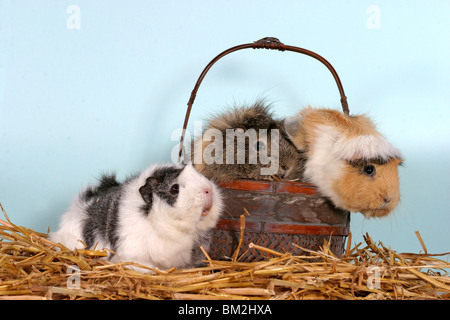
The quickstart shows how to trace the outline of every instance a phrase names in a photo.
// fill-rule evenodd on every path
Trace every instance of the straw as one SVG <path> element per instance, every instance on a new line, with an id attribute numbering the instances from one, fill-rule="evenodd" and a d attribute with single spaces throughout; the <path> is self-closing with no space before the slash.
<path id="1" fill-rule="evenodd" d="M 277 300 L 304 299 L 344 299 L 349 300 L 382 299 L 390 300 L 397 299 L 450 299 L 449 253 L 429 254 L 422 239 L 418 238 L 425 253 L 399 253 L 379 242 L 375 242 L 368 234 L 364 235 L 364 242 L 352 246 L 348 244 L 344 255 L 338 258 L 329 250 L 328 241 L 324 243 L 319 251 L 304 249 L 305 255 L 300 256 L 289 253 L 289 247 L 278 251 L 253 244 L 246 248 L 236 248 L 233 261 L 212 260 L 205 250 L 205 267 L 188 269 L 150 270 L 154 272 L 142 274 L 129 268 L 138 264 L 126 261 L 112 263 L 105 259 L 107 250 L 71 250 L 49 240 L 46 234 L 13 224 L 0 204 L 6 220 L 0 220 L 0 299 L 46 300 L 71 299 L 109 299 L 113 300 L 136 299 L 179 299 L 226 300 L 230 299 L 249 300 L 273 299 Z M 239 262 L 237 257 L 241 249 L 263 251 L 267 257 L 264 261 L 252 262 Z M 241 218 L 242 236 L 245 231 L 245 218 Z"/>
<path id="2" fill-rule="evenodd" d="M 238 256 L 243 240 L 244 233 L 245 229 L 245 217 L 244 215 L 240 215 L 240 238 L 238 244 L 238 245 L 232 256 L 232 261 L 234 261 L 235 262 L 237 260 Z M 248 213 L 248 212 L 246 209 L 245 211 Z M 209 258 L 208 260 L 210 260 Z"/>

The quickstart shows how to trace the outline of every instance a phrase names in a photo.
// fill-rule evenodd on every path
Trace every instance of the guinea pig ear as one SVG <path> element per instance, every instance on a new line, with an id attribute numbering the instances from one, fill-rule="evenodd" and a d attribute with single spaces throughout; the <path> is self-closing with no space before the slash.
<path id="1" fill-rule="evenodd" d="M 139 192 L 144 200 L 148 206 L 148 208 L 151 208 L 152 204 L 152 194 L 153 192 L 159 184 L 159 180 L 155 177 L 150 177 L 146 179 L 146 183 L 142 186 L 139 188 Z"/>
<path id="2" fill-rule="evenodd" d="M 298 131 L 300 127 L 300 123 L 301 117 L 300 115 L 296 115 L 285 119 L 284 122 L 284 127 L 286 132 L 288 136 L 291 140 L 296 136 Z"/>

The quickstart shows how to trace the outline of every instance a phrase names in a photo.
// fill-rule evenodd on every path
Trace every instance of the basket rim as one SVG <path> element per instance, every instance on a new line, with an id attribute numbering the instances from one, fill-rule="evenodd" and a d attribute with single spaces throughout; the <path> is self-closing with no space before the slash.
<path id="1" fill-rule="evenodd" d="M 349 215 L 345 226 L 340 225 L 338 226 L 332 226 L 312 224 L 303 224 L 299 223 L 295 224 L 291 223 L 260 221 L 250 221 L 246 218 L 245 225 L 245 232 L 268 233 L 291 234 L 319 235 L 336 236 L 348 236 L 350 231 L 350 217 Z M 240 219 L 220 218 L 215 228 L 231 231 L 240 231 L 241 229 Z"/>
<path id="2" fill-rule="evenodd" d="M 308 183 L 292 181 L 279 181 L 239 179 L 219 183 L 219 187 L 226 189 L 238 190 L 247 191 L 253 191 L 277 194 L 280 193 L 301 194 L 305 194 L 314 196 L 320 196 L 318 189 L 315 185 Z"/>

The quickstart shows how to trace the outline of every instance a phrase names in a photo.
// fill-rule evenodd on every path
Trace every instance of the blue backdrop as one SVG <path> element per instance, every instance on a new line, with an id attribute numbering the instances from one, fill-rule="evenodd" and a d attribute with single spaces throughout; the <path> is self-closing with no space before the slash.
<path id="1" fill-rule="evenodd" d="M 82 186 L 94 181 L 100 172 L 116 170 L 122 178 L 155 162 L 168 162 L 176 141 L 171 140 L 171 133 L 182 126 L 189 95 L 203 67 L 218 53 L 234 45 L 251 42 L 267 36 L 277 37 L 284 43 L 313 50 L 328 59 L 339 73 L 347 95 L 351 113 L 366 113 L 374 119 L 382 133 L 402 151 L 406 159 L 404 168 L 400 168 L 402 201 L 395 213 L 383 219 L 365 220 L 359 212 L 352 214 L 351 228 L 354 242 L 362 241 L 362 234 L 366 233 L 399 251 L 419 252 L 421 247 L 413 231 L 419 230 L 430 252 L 450 251 L 450 214 L 448 196 L 450 189 L 450 89 L 449 1 L 230 1 L 131 1 L 44 0 L 16 1 L 0 0 L 0 200 L 13 222 L 43 231 L 57 228 L 59 218 Z M 190 124 L 235 103 L 250 102 L 263 96 L 273 103 L 278 116 L 293 115 L 306 105 L 340 109 L 338 92 L 331 74 L 316 60 L 295 53 L 246 50 L 225 57 L 213 67 L 200 88 L 190 120 Z"/>

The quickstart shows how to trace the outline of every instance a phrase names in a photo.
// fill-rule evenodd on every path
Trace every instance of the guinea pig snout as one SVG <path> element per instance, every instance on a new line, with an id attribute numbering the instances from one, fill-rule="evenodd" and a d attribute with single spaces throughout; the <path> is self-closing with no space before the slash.
<path id="1" fill-rule="evenodd" d="M 383 209 L 389 206 L 389 205 L 392 201 L 393 199 L 389 197 L 384 197 L 382 201 L 382 203 L 380 207 L 381 208 Z"/>
<path id="2" fill-rule="evenodd" d="M 206 216 L 209 212 L 212 207 L 213 203 L 213 192 L 212 188 L 208 187 L 203 189 L 203 193 L 201 195 L 202 200 L 203 204 L 203 209 L 201 214 L 202 216 Z"/>

